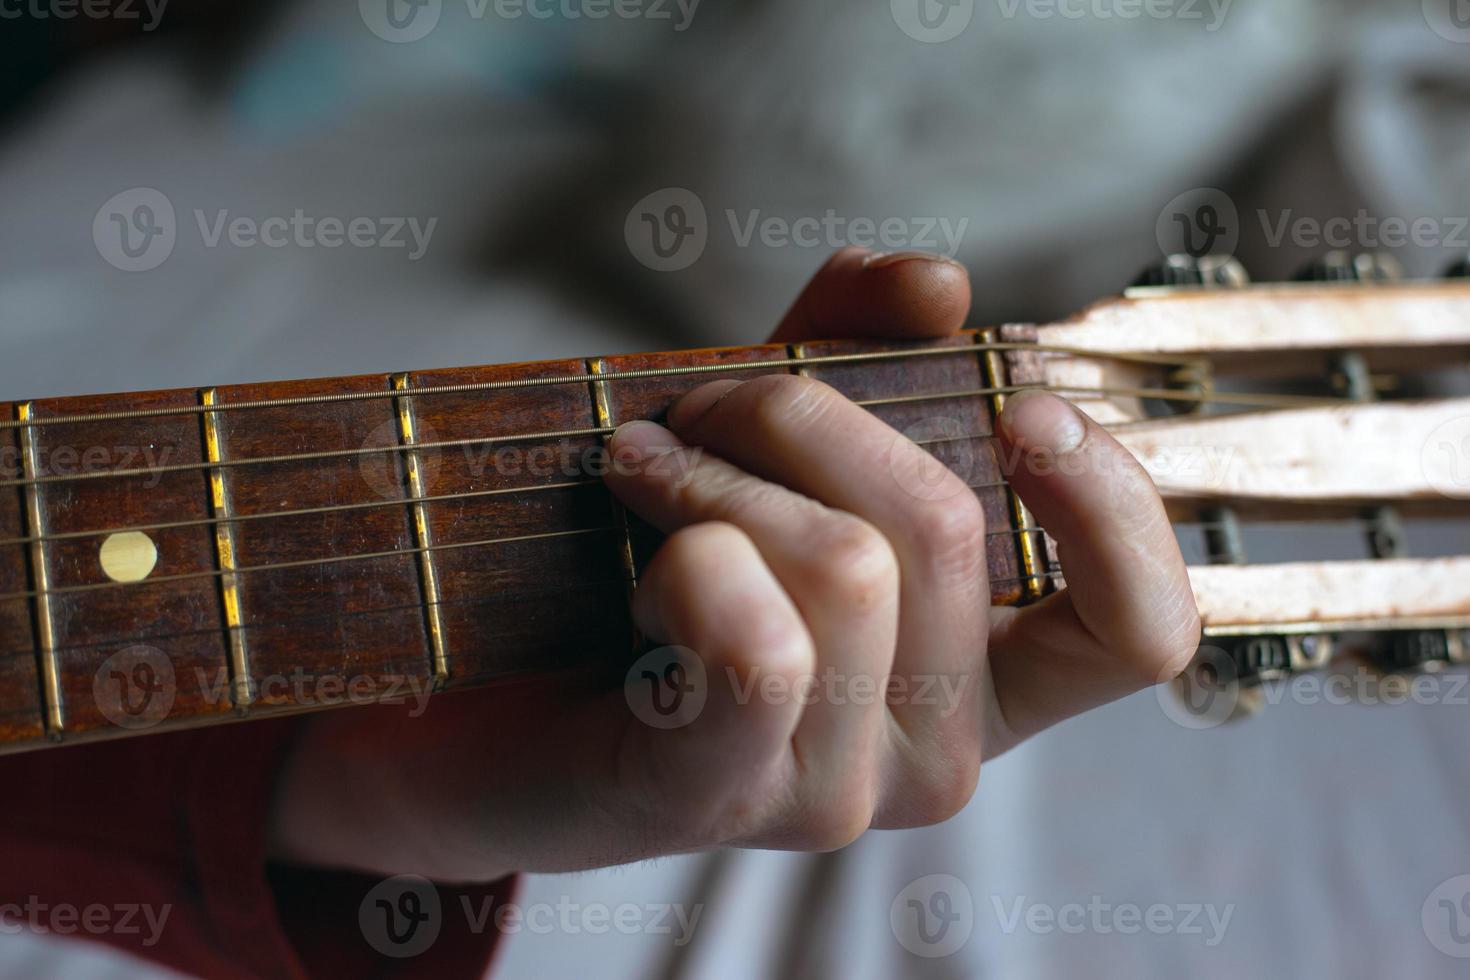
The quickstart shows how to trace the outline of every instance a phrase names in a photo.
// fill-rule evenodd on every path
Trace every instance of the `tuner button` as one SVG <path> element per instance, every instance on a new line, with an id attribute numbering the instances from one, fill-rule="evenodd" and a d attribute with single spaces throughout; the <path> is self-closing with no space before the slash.
<path id="1" fill-rule="evenodd" d="M 1301 269 L 1293 278 L 1297 281 L 1333 282 L 1377 282 L 1398 281 L 1404 279 L 1404 270 L 1398 260 L 1390 254 L 1377 252 L 1355 254 L 1342 250 L 1334 250 Z"/>
<path id="2" fill-rule="evenodd" d="M 1252 686 L 1284 678 L 1294 671 L 1293 643 L 1286 637 L 1277 635 L 1260 635 L 1239 638 L 1226 649 L 1233 662 L 1237 677 L 1242 686 Z"/>
<path id="3" fill-rule="evenodd" d="M 1443 630 L 1409 630 L 1390 633 L 1377 650 L 1376 658 L 1380 667 L 1386 670 L 1398 672 L 1437 671 L 1453 659 L 1452 655 L 1460 645 L 1454 641 L 1460 639 Z"/>
<path id="4" fill-rule="evenodd" d="M 1161 263 L 1146 268 L 1131 285 L 1135 287 L 1173 287 L 1236 288 L 1249 285 L 1249 277 L 1244 268 L 1234 257 L 1227 255 L 1208 255 L 1197 257 L 1186 254 L 1172 254 Z"/>

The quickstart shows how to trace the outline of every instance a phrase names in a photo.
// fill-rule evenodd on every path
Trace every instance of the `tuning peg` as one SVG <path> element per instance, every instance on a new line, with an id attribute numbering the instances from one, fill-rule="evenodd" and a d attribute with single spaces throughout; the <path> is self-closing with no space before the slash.
<path id="1" fill-rule="evenodd" d="M 1186 254 L 1172 254 L 1160 263 L 1145 269 L 1133 282 L 1133 287 L 1174 287 L 1235 288 L 1249 285 L 1249 277 L 1244 268 L 1232 255 L 1208 255 L 1197 257 Z"/>
<path id="2" fill-rule="evenodd" d="M 1404 270 L 1398 260 L 1390 254 L 1378 252 L 1353 253 L 1343 250 L 1335 250 L 1302 268 L 1293 278 L 1298 281 L 1334 282 L 1339 281 L 1367 282 L 1380 281 L 1398 281 L 1404 279 Z"/>
<path id="3" fill-rule="evenodd" d="M 1378 666 L 1385 671 L 1402 673 L 1438 671 L 1448 664 L 1463 661 L 1465 656 L 1462 631 L 1439 630 L 1405 630 L 1388 633 L 1376 647 L 1373 655 Z"/>

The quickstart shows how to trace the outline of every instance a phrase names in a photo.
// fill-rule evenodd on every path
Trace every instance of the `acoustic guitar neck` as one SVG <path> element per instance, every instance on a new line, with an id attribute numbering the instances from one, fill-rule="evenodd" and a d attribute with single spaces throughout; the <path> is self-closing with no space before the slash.
<path id="1" fill-rule="evenodd" d="M 1004 326 L 921 343 L 832 342 L 760 346 L 103 396 L 38 399 L 0 405 L 0 751 L 412 697 L 546 674 L 618 678 L 639 649 L 627 600 L 660 535 L 618 506 L 601 479 L 618 461 L 605 446 L 619 424 L 662 417 L 677 397 L 707 380 L 796 373 L 827 382 L 927 450 L 978 495 L 988 521 L 986 558 L 993 604 L 1025 604 L 1065 585 L 1054 542 L 1037 526 L 1005 479 L 1021 461 L 994 437 L 995 419 L 1010 392 L 1039 386 L 1071 398 L 1122 441 L 1153 476 L 1179 532 L 1200 535 L 1205 549 L 1190 568 L 1207 649 L 1245 686 L 1328 665 L 1337 649 L 1368 650 L 1388 670 L 1422 670 L 1470 660 L 1470 556 L 1443 548 L 1443 530 L 1417 536 L 1441 552 L 1414 554 L 1406 526 L 1470 517 L 1470 398 L 1419 398 L 1427 376 L 1464 375 L 1470 351 L 1470 284 L 1450 282 L 1151 288 L 1134 291 L 1055 324 Z M 1249 553 L 1249 526 L 1345 526 L 1365 547 L 1360 559 L 1307 551 L 1264 564 Z M 870 479 L 897 479 L 876 457 Z"/>

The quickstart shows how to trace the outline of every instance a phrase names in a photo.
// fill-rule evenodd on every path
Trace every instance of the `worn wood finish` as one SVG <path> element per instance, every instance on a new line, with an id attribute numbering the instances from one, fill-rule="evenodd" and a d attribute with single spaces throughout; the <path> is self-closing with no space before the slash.
<path id="1" fill-rule="evenodd" d="M 220 603 L 215 583 L 211 579 L 163 580 L 214 568 L 212 541 L 207 529 L 194 527 L 151 532 L 159 556 L 153 579 L 123 587 L 56 593 L 48 598 L 60 671 L 60 715 L 63 735 L 113 730 L 121 717 L 142 723 L 158 712 L 170 719 L 198 719 L 230 712 L 229 695 L 215 685 L 227 676 Z M 57 535 L 103 527 L 134 526 L 208 516 L 207 474 L 195 471 L 153 473 L 112 479 L 65 480 L 36 486 L 43 520 L 29 531 Z M 39 466 L 32 475 L 43 478 L 204 462 L 198 418 L 186 415 L 140 420 L 107 421 L 33 429 Z M 38 550 L 50 590 L 64 590 L 108 583 L 99 558 L 102 538 L 88 537 L 45 540 Z M 196 397 L 190 390 L 118 396 L 52 399 L 33 402 L 34 417 L 94 413 L 122 404 L 144 408 L 193 405 Z"/>
<path id="2" fill-rule="evenodd" d="M 627 597 L 662 536 L 619 508 L 600 480 L 609 465 L 605 429 L 639 417 L 661 419 L 678 396 L 713 378 L 795 372 L 791 348 L 769 345 L 753 347 L 41 401 L 33 409 L 37 418 L 204 405 L 227 410 L 47 425 L 2 433 L 17 448 L 23 431 L 33 432 L 43 466 L 30 475 L 18 467 L 7 479 L 35 477 L 46 582 L 60 682 L 52 738 L 66 741 L 336 706 L 439 687 L 454 689 L 592 664 L 616 667 L 636 651 Z M 881 418 L 931 446 L 939 460 L 976 486 L 995 535 L 989 561 L 996 603 L 1019 599 L 1019 570 L 987 399 L 948 398 L 872 408 Z M 0 661 L 0 741 L 12 749 L 43 738 L 47 707 L 35 600 L 13 599 L 0 604 L 6 655 Z M 982 389 L 987 383 L 973 335 L 938 342 L 963 349 L 958 356 L 809 368 L 810 373 L 859 400 Z M 191 526 L 146 531 L 158 561 L 142 582 L 117 582 L 104 569 L 100 553 L 110 531 L 183 521 Z M 27 548 L 15 544 L 0 557 L 0 595 L 33 590 Z M 0 535 L 29 536 L 23 488 L 9 486 L 0 509 Z M 770 369 L 619 380 L 620 373 L 768 362 Z M 424 388 L 575 377 L 586 381 L 459 393 L 415 394 Z M 228 410 L 240 402 L 323 397 L 346 392 L 382 392 L 382 397 Z M 115 478 L 51 481 L 51 477 L 162 466 L 190 468 Z M 874 344 L 831 343 L 796 352 L 811 357 L 887 349 Z M 242 464 L 242 460 L 320 453 L 351 455 Z M 539 434 L 585 430 L 589 434 L 548 439 Z"/>
<path id="3" fill-rule="evenodd" d="M 1315 632 L 1359 628 L 1382 629 L 1393 623 L 1408 624 L 1418 621 L 1458 621 L 1470 626 L 1470 558 L 1447 558 L 1291 563 L 1242 566 L 1215 565 L 1190 568 L 1190 577 L 1206 632 L 1254 631 L 1269 624 Z"/>

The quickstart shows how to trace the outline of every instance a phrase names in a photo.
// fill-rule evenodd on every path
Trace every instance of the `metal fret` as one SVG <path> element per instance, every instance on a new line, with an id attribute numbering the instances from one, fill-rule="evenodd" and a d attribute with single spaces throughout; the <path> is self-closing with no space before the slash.
<path id="1" fill-rule="evenodd" d="M 209 470 L 211 514 L 219 521 L 214 526 L 215 558 L 220 572 L 219 585 L 228 641 L 231 696 L 237 713 L 244 717 L 255 700 L 244 627 L 241 593 L 237 571 L 238 565 L 234 516 L 223 468 L 216 467 Z M 212 463 L 225 462 L 218 413 L 205 411 L 201 416 L 207 460 Z M 217 389 L 211 388 L 200 392 L 201 405 L 209 407 L 218 405 Z"/>
<path id="2" fill-rule="evenodd" d="M 796 343 L 788 345 L 788 359 L 792 361 L 801 361 L 806 359 L 806 344 Z M 805 377 L 809 377 L 809 369 L 803 365 L 795 364 L 792 367 L 792 373 L 798 376 Z"/>
<path id="3" fill-rule="evenodd" d="M 60 677 L 55 626 L 51 598 L 47 593 L 50 587 L 43 536 L 45 527 L 40 486 L 29 483 L 25 488 L 26 518 L 30 533 L 34 538 L 29 550 L 35 590 L 34 607 L 38 633 L 40 670 L 45 724 L 49 738 L 59 741 L 62 737 L 65 720 L 61 697 Z M 22 474 L 29 479 L 39 475 L 39 456 L 36 427 L 22 427 L 20 431 Z M 18 421 L 30 421 L 33 417 L 33 405 L 28 402 L 17 406 L 16 417 Z"/>
<path id="4" fill-rule="evenodd" d="M 432 542 L 432 534 L 425 497 L 429 496 L 426 488 L 420 451 L 410 449 L 404 455 L 409 489 L 412 498 L 411 511 L 416 544 L 419 549 L 419 569 L 424 600 L 426 624 L 430 641 L 435 687 L 442 688 L 449 680 L 450 671 L 440 589 Z M 411 395 L 401 394 L 395 398 L 399 437 L 404 447 L 415 447 L 419 442 L 417 420 Z M 412 389 L 408 373 L 393 375 L 392 384 L 395 392 L 406 393 Z"/>
<path id="5" fill-rule="evenodd" d="M 1027 599 L 1036 600 L 1044 595 L 1049 582 L 1039 548 L 1039 535 L 1034 532 L 1039 529 L 1028 509 L 1007 481 L 1005 490 L 1018 536 L 1018 551 L 1021 564 L 1021 583 Z M 998 342 L 995 330 L 982 330 L 975 335 L 975 343 L 986 346 L 982 353 L 982 368 L 986 386 L 995 392 L 990 395 L 993 418 L 997 424 L 1005 405 L 1006 394 L 1001 390 L 1006 384 L 1008 375 L 1003 354 L 992 346 Z"/>
<path id="6" fill-rule="evenodd" d="M 614 524 L 620 527 L 619 546 L 621 560 L 628 579 L 628 591 L 630 603 L 636 583 L 637 571 L 630 527 L 626 510 L 618 500 L 614 499 L 612 505 Z M 605 380 L 595 380 L 590 383 L 597 428 L 610 429 L 616 427 Z M 595 377 L 608 374 L 605 359 L 597 358 L 587 361 L 588 372 Z M 642 642 L 635 630 L 634 642 L 635 648 Z M 604 436 L 605 443 L 611 436 Z"/>

